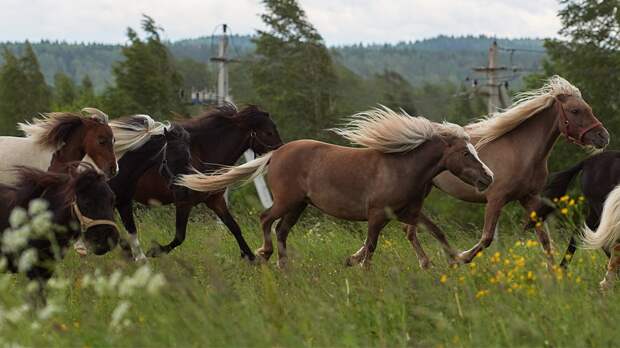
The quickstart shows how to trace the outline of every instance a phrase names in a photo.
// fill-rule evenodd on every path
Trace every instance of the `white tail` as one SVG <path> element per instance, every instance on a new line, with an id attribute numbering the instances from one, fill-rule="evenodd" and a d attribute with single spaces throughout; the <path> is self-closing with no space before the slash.
<path id="1" fill-rule="evenodd" d="M 263 156 L 241 165 L 234 167 L 227 167 L 209 174 L 205 174 L 198 172 L 194 174 L 182 175 L 177 184 L 196 191 L 208 192 L 220 190 L 240 181 L 249 182 L 266 171 L 273 152 L 269 152 Z"/>
<path id="2" fill-rule="evenodd" d="M 584 248 L 589 249 L 597 249 L 605 247 L 611 247 L 617 241 L 620 236 L 620 185 L 611 191 L 605 201 L 599 226 L 595 232 L 591 230 L 586 226 L 583 231 L 581 238 Z"/>

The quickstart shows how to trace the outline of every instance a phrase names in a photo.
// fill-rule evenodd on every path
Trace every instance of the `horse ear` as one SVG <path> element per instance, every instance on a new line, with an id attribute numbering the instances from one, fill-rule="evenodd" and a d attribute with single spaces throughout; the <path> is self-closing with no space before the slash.
<path id="1" fill-rule="evenodd" d="M 564 94 L 560 94 L 556 96 L 556 99 L 563 103 L 567 101 L 568 97 L 568 95 Z"/>

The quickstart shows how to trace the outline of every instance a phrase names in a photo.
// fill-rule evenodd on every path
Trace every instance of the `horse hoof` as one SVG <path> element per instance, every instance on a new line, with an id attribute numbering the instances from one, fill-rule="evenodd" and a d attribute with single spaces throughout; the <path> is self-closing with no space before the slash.
<path id="1" fill-rule="evenodd" d="M 262 259 L 259 261 L 263 262 L 267 262 L 272 254 L 274 252 L 267 251 L 261 248 L 255 251 L 256 257 Z"/>
<path id="2" fill-rule="evenodd" d="M 612 282 L 608 281 L 606 280 L 608 279 L 605 279 L 599 283 L 600 289 L 602 291 L 607 291 L 611 289 L 612 287 Z"/>
<path id="3" fill-rule="evenodd" d="M 147 260 L 146 254 L 142 253 L 138 255 L 133 257 L 134 262 L 146 262 Z"/>
<path id="4" fill-rule="evenodd" d="M 432 265 L 432 262 L 428 259 L 424 259 L 419 261 L 419 265 L 421 269 L 425 270 L 429 269 Z"/>
<path id="5" fill-rule="evenodd" d="M 253 254 L 249 254 L 241 253 L 241 259 L 247 261 L 248 263 L 253 265 L 259 263 L 259 261 L 255 255 Z"/>
<path id="6" fill-rule="evenodd" d="M 153 258 L 161 256 L 161 255 L 166 254 L 165 250 L 160 246 L 155 246 L 157 247 L 152 247 L 151 249 L 147 251 L 146 256 Z"/>
<path id="7" fill-rule="evenodd" d="M 347 267 L 351 267 L 356 265 L 360 262 L 354 258 L 355 257 L 350 256 L 346 258 L 344 264 Z"/>
<path id="8" fill-rule="evenodd" d="M 286 269 L 287 267 L 288 262 L 286 258 L 279 258 L 277 262 L 277 267 L 280 269 Z"/>
<path id="9" fill-rule="evenodd" d="M 473 258 L 469 252 L 466 251 L 459 254 L 458 255 L 456 259 L 462 264 L 466 264 L 471 262 Z"/>

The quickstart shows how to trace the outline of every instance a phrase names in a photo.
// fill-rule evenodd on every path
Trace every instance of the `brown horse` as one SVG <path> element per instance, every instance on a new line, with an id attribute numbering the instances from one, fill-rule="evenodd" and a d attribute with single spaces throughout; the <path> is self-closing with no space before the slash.
<path id="1" fill-rule="evenodd" d="M 585 102 L 577 88 L 561 77 L 553 76 L 541 89 L 529 92 L 507 110 L 466 126 L 465 129 L 479 150 L 480 156 L 495 174 L 495 181 L 483 195 L 450 173 L 443 173 L 432 180 L 435 186 L 454 197 L 466 201 L 486 204 L 484 228 L 480 241 L 472 248 L 462 253 L 459 257 L 466 263 L 471 262 L 480 251 L 491 244 L 503 206 L 512 201 L 518 201 L 528 213 L 537 209 L 542 203 L 539 195 L 544 187 L 548 174 L 547 161 L 553 147 L 559 136 L 563 135 L 572 143 L 603 148 L 609 143 L 609 135 L 607 131 L 593 114 L 591 107 Z M 549 235 L 539 224 L 536 228 L 536 234 L 548 257 L 549 264 L 553 263 Z M 419 221 L 427 226 L 432 231 L 439 229 L 428 217 L 422 215 Z M 413 225 L 408 228 L 408 234 L 415 234 L 417 228 Z M 423 264 L 428 262 L 423 259 L 419 262 Z"/>
<path id="2" fill-rule="evenodd" d="M 294 141 L 262 157 L 235 168 L 224 169 L 215 175 L 195 174 L 182 176 L 181 185 L 199 191 L 218 191 L 238 181 L 251 178 L 268 169 L 268 182 L 274 198 L 274 205 L 260 215 L 265 243 L 256 253 L 266 260 L 272 255 L 271 228 L 274 220 L 281 219 L 276 228 L 278 244 L 278 263 L 281 267 L 286 261 L 286 241 L 289 231 L 297 221 L 308 204 L 312 204 L 323 212 L 341 219 L 368 222 L 368 234 L 364 246 L 347 259 L 347 265 L 369 262 L 376 247 L 380 231 L 394 217 L 404 223 L 415 224 L 433 179 L 436 175 L 446 170 L 481 190 L 485 190 L 493 181 L 493 174 L 478 158 L 475 148 L 469 143 L 469 137 L 460 126 L 446 123 L 438 124 L 421 117 L 412 117 L 404 113 L 399 114 L 385 108 L 355 115 L 347 128 L 335 131 L 354 143 L 366 147 L 361 149 L 338 146 L 311 140 Z M 454 260 L 456 253 L 447 243 L 443 234 L 434 236 L 444 244 L 447 255 Z"/>
<path id="3" fill-rule="evenodd" d="M 85 115 L 70 113 L 52 113 L 46 114 L 30 123 L 20 123 L 19 128 L 28 136 L 24 138 L 18 137 L 0 137 L 0 183 L 10 184 L 15 182 L 15 176 L 11 169 L 16 166 L 27 166 L 43 170 L 58 172 L 64 171 L 67 163 L 83 160 L 92 164 L 109 178 L 115 176 L 118 168 L 113 148 L 114 138 L 112 131 L 108 124 L 107 115 L 96 109 L 86 108 L 82 111 Z"/>
<path id="4" fill-rule="evenodd" d="M 203 172 L 209 172 L 221 167 L 233 165 L 247 149 L 251 149 L 258 154 L 265 153 L 280 146 L 282 142 L 275 125 L 267 112 L 261 111 L 257 106 L 248 106 L 240 111 L 232 105 L 225 105 L 209 111 L 204 116 L 178 122 L 190 135 L 190 147 L 193 167 Z M 213 210 L 234 236 L 241 250 L 242 257 L 251 260 L 256 258 L 244 239 L 240 228 L 228 210 L 223 191 L 215 192 L 192 192 L 182 197 L 175 195 L 166 179 L 159 174 L 157 168 L 151 168 L 140 178 L 134 199 L 144 204 L 149 204 L 154 201 L 163 204 L 175 203 L 176 213 L 176 233 L 174 239 L 166 245 L 157 244 L 147 252 L 147 256 L 157 256 L 163 253 L 168 253 L 184 241 L 190 212 L 194 206 L 203 203 Z M 130 233 L 136 235 L 135 226 L 126 222 L 125 225 Z"/>

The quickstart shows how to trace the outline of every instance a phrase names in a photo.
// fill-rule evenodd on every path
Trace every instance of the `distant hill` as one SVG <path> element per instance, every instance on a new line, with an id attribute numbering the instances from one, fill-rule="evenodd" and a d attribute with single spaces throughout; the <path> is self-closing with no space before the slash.
<path id="1" fill-rule="evenodd" d="M 472 67 L 484 65 L 487 60 L 487 51 L 492 39 L 484 36 L 449 37 L 440 36 L 435 38 L 413 42 L 403 42 L 396 44 L 360 44 L 330 47 L 331 52 L 335 60 L 359 75 L 367 77 L 388 69 L 400 73 L 416 87 L 428 82 L 434 83 L 447 81 L 456 82 L 464 81 L 467 76 L 474 76 L 471 71 Z M 112 63 L 121 59 L 121 46 L 95 43 L 71 43 L 56 41 L 42 41 L 32 45 L 38 56 L 47 82 L 52 83 L 55 72 L 62 71 L 78 82 L 88 73 L 98 91 L 114 81 L 111 72 Z M 514 51 L 501 50 L 499 59 L 501 65 L 516 66 L 527 71 L 535 71 L 540 69 L 544 54 L 543 41 L 539 39 L 498 39 L 499 47 L 518 49 Z M 188 58 L 207 63 L 209 58 L 215 55 L 217 47 L 217 37 L 201 37 L 167 43 L 176 58 Z M 252 54 L 254 46 L 249 35 L 236 35 L 231 38 L 231 54 L 242 59 Z M 23 49 L 23 43 L 4 42 L 0 44 L 18 53 Z M 506 73 L 503 78 L 517 84 L 519 80 L 514 78 L 512 73 Z"/>

